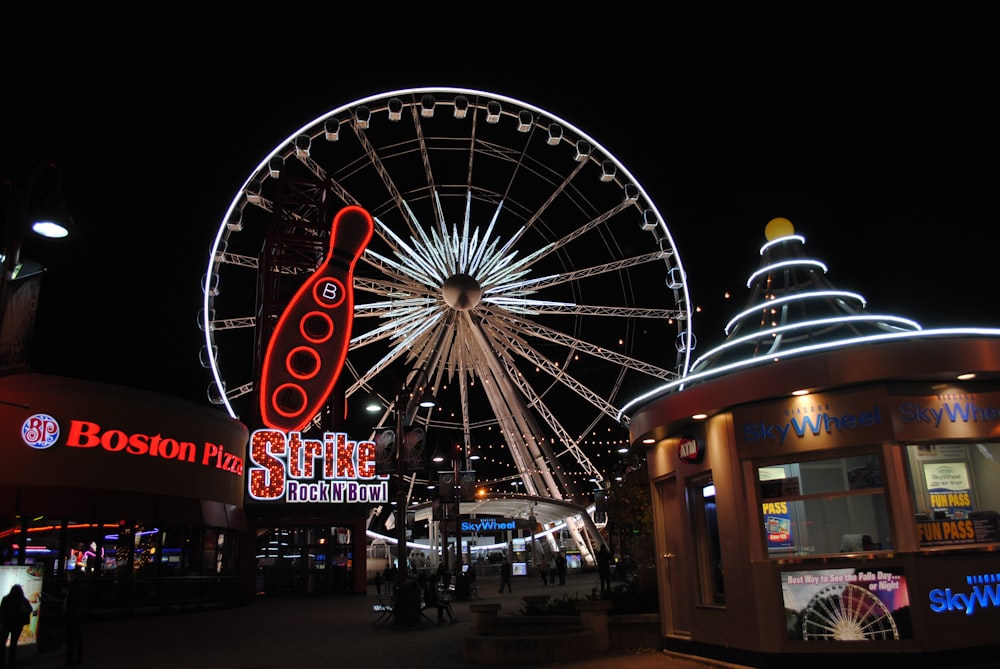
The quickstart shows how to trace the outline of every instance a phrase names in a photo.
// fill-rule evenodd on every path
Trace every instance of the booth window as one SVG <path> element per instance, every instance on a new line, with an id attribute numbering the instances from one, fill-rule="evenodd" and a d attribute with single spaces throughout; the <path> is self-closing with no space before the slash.
<path id="1" fill-rule="evenodd" d="M 1000 506 L 1000 442 L 979 443 L 913 444 L 905 446 L 905 458 L 911 483 L 910 487 L 915 514 L 917 537 L 920 546 L 938 546 L 994 543 L 1000 541 L 1000 529 L 998 525 Z"/>
<path id="2" fill-rule="evenodd" d="M 762 504 L 762 519 L 767 552 L 771 556 L 848 553 L 891 549 L 892 537 L 883 484 L 881 460 L 876 452 L 860 455 L 762 464 L 756 468 Z"/>
<path id="3" fill-rule="evenodd" d="M 692 478 L 688 481 L 687 489 L 691 514 L 691 521 L 697 565 L 698 582 L 697 595 L 699 605 L 725 605 L 725 591 L 723 575 L 721 548 L 716 511 L 715 488 L 710 472 Z"/>

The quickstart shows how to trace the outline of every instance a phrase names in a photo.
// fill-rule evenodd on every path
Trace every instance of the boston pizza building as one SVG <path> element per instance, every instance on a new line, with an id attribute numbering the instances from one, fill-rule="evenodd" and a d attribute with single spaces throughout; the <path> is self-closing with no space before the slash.
<path id="1" fill-rule="evenodd" d="M 96 615 L 125 613 L 150 608 L 164 610 L 208 607 L 247 601 L 240 556 L 248 528 L 243 508 L 247 427 L 212 408 L 140 390 L 64 377 L 21 372 L 0 379 L 0 569 L 26 567 L 44 590 L 59 598 L 67 570 L 84 571 L 90 607 Z"/>

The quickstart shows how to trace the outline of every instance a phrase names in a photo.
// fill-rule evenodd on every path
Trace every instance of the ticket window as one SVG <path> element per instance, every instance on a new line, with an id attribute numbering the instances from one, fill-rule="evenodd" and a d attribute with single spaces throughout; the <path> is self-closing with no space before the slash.
<path id="1" fill-rule="evenodd" d="M 907 444 L 904 450 L 915 517 L 918 543 L 922 547 L 994 543 L 1000 541 L 1000 442 L 976 442 L 972 443 L 945 443 Z"/>
<path id="2" fill-rule="evenodd" d="M 840 554 L 861 551 L 892 550 L 892 535 L 882 475 L 881 457 L 874 452 L 856 455 L 763 463 L 756 468 L 762 506 L 762 520 L 768 556 L 777 558 L 793 555 Z"/>

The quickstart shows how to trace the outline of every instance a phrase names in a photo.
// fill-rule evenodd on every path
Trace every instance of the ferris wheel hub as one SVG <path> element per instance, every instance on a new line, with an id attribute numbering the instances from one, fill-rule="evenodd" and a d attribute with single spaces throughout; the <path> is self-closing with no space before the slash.
<path id="1" fill-rule="evenodd" d="M 482 289 L 477 280 L 466 274 L 459 273 L 449 277 L 442 286 L 443 298 L 448 306 L 459 311 L 467 311 L 473 309 L 480 301 L 482 294 Z"/>

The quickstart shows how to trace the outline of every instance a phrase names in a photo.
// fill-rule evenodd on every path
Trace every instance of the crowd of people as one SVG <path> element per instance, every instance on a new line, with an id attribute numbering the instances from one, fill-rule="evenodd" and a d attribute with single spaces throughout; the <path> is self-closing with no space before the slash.
<path id="1" fill-rule="evenodd" d="M 443 621 L 443 616 L 452 617 L 450 601 L 453 596 L 463 599 L 476 597 L 477 593 L 475 582 L 477 570 L 474 565 L 454 575 L 448 573 L 442 562 L 433 578 L 423 569 L 417 571 L 417 578 L 426 608 L 437 608 L 439 621 Z M 568 567 L 567 555 L 560 551 L 549 556 L 541 555 L 537 563 L 538 574 L 545 586 L 565 585 Z M 602 545 L 595 555 L 601 592 L 610 592 L 612 587 L 612 567 L 618 567 L 606 545 Z M 377 594 L 392 596 L 397 573 L 396 568 L 391 564 L 382 571 L 376 574 L 373 580 Z M 513 565 L 507 557 L 501 557 L 498 571 L 500 594 L 513 592 Z"/>

